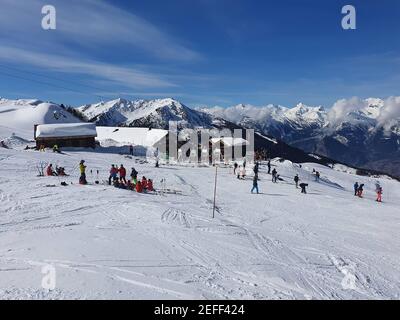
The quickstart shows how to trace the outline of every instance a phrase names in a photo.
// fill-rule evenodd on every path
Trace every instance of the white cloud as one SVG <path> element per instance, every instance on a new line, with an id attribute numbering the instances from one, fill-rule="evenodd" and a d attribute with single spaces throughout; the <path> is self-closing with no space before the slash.
<path id="1" fill-rule="evenodd" d="M 349 99 L 343 99 L 339 100 L 333 105 L 328 114 L 329 121 L 333 126 L 344 121 L 349 113 L 364 109 L 368 106 L 368 102 L 357 97 L 353 97 Z"/>
<path id="2" fill-rule="evenodd" d="M 179 41 L 148 21 L 132 13 L 120 9 L 101 0 L 71 0 L 67 1 L 55 0 L 51 3 L 57 9 L 57 30 L 45 31 L 41 29 L 41 20 L 43 16 L 41 12 L 42 6 L 49 3 L 41 0 L 0 0 L 0 35 L 11 44 L 20 46 L 24 44 L 39 49 L 44 47 L 49 48 L 58 48 L 72 44 L 103 51 L 109 50 L 122 51 L 128 56 L 138 50 L 146 52 L 159 58 L 186 61 L 196 60 L 201 56 L 196 52 L 179 43 Z"/>
<path id="3" fill-rule="evenodd" d="M 392 126 L 398 124 L 400 121 L 400 98 L 399 96 L 395 97 L 394 96 L 387 98 L 384 102 L 384 108 L 382 109 L 380 114 L 377 120 L 378 120 L 378 126 L 383 127 L 384 127 L 386 131 L 390 130 Z"/>
<path id="4" fill-rule="evenodd" d="M 175 87 L 175 84 L 165 79 L 160 75 L 145 72 L 132 68 L 117 66 L 90 60 L 85 60 L 56 55 L 34 52 L 0 45 L 0 60 L 4 60 L 10 62 L 28 64 L 37 67 L 53 71 L 76 74 L 87 75 L 108 80 L 130 88 L 145 87 Z"/>
<path id="5" fill-rule="evenodd" d="M 244 105 L 240 104 L 235 106 L 225 108 L 217 106 L 209 108 L 203 108 L 203 112 L 204 111 L 214 114 L 216 116 L 221 117 L 228 120 L 232 122 L 239 122 L 245 117 L 258 121 L 268 121 L 271 117 L 273 112 L 276 112 L 280 110 L 272 105 L 270 105 L 259 107 L 251 105 Z M 284 110 L 288 109 L 280 107 Z"/>

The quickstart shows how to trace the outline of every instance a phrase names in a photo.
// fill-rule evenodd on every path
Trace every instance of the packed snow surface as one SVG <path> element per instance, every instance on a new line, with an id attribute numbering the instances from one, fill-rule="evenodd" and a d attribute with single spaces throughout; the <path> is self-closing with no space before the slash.
<path id="1" fill-rule="evenodd" d="M 283 180 L 273 185 L 263 163 L 260 168 L 260 194 L 251 194 L 252 171 L 248 164 L 248 178 L 239 181 L 233 174 L 232 168 L 222 167 L 218 169 L 216 213 L 212 219 L 212 208 L 215 168 L 166 165 L 156 169 L 152 161 L 113 154 L 77 151 L 61 153 L 0 149 L 0 298 L 7 299 L 225 299 L 400 299 L 400 184 L 394 180 L 379 178 L 384 191 L 384 203 L 376 203 L 374 191 L 376 179 L 358 176 L 310 163 L 300 165 L 289 162 L 272 161 Z M 141 176 L 152 178 L 156 189 L 160 189 L 162 178 L 170 191 L 163 194 L 142 194 L 114 188 L 104 184 L 78 185 L 78 164 L 81 159 L 86 159 L 88 181 L 107 180 L 110 165 L 123 163 L 128 170 L 134 166 Z M 42 162 L 65 167 L 70 177 L 38 177 L 37 166 Z M 54 266 L 56 273 L 55 290 L 42 289 L 42 283 L 46 265 Z M 296 172 L 309 186 L 307 195 L 302 194 L 291 182 Z M 366 184 L 364 199 L 354 197 L 352 188 L 355 181 Z M 321 182 L 315 182 L 312 174 L 313 168 L 321 172 Z M 69 186 L 60 186 L 61 181 L 66 181 Z"/>

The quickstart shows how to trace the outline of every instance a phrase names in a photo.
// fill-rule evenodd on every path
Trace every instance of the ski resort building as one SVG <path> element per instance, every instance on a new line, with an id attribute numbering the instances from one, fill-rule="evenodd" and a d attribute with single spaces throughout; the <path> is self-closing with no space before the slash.
<path id="1" fill-rule="evenodd" d="M 95 139 L 97 135 L 95 123 L 69 123 L 67 124 L 52 124 L 34 125 L 34 136 L 37 148 L 41 146 L 52 148 L 56 144 L 59 148 L 65 147 L 74 147 L 95 148 Z"/>

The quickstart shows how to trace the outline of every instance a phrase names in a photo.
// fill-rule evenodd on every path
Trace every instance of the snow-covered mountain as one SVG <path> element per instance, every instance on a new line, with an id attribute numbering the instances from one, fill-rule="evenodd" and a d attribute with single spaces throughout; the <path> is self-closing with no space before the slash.
<path id="1" fill-rule="evenodd" d="M 12 100 L 0 98 L 0 138 L 10 137 L 13 133 L 17 133 L 25 139 L 33 139 L 33 128 L 35 124 L 75 123 L 81 121 L 61 106 L 53 103 L 43 102 L 36 99 L 28 99 Z"/>
<path id="2" fill-rule="evenodd" d="M 212 108 L 192 109 L 173 99 L 140 100 L 132 101 L 121 99 L 82 106 L 76 109 L 68 108 L 52 103 L 45 103 L 39 100 L 14 100 L 0 99 L 0 138 L 8 137 L 15 131 L 25 131 L 24 139 L 32 139 L 32 126 L 37 123 L 47 123 L 89 121 L 105 126 L 129 126 L 167 129 L 169 121 L 177 121 L 180 128 L 252 128 L 260 133 L 257 147 L 268 149 L 275 156 L 281 156 L 294 161 L 310 161 L 307 153 L 317 154 L 355 166 L 386 172 L 400 177 L 400 97 L 392 97 L 385 100 L 373 98 L 363 100 L 358 98 L 337 101 L 331 109 L 325 109 L 321 106 L 308 106 L 300 103 L 292 109 L 278 105 L 269 105 L 261 107 L 242 104 L 228 108 L 216 107 Z M 274 144 L 264 136 L 277 138 L 278 145 Z M 287 144 L 297 148 L 292 150 Z M 305 150 L 302 155 L 298 149 Z"/>
<path id="3" fill-rule="evenodd" d="M 82 106 L 76 109 L 82 119 L 86 121 L 95 122 L 99 125 L 104 126 L 118 126 L 149 127 L 161 129 L 168 129 L 169 121 L 178 121 L 178 128 L 220 128 L 237 129 L 246 128 L 257 129 L 260 133 L 264 131 L 262 127 L 259 127 L 248 118 L 233 122 L 231 117 L 226 117 L 223 113 L 219 114 L 213 114 L 207 111 L 191 109 L 180 102 L 170 98 L 164 99 L 128 101 L 130 100 L 120 99 Z M 292 161 L 305 162 L 317 162 L 323 164 L 332 163 L 334 160 L 321 158 L 316 159 L 299 149 L 292 147 L 280 140 L 275 140 L 274 136 L 280 136 L 279 131 L 277 135 L 273 134 L 268 136 L 260 135 L 255 135 L 255 148 L 259 150 L 263 149 L 268 150 L 269 155 L 273 157 L 281 157 Z M 269 109 L 277 121 L 282 118 L 281 114 L 284 110 L 288 112 L 288 123 L 295 128 L 299 128 L 293 118 L 289 118 L 292 111 L 286 108 L 277 108 L 271 107 Z M 312 114 L 307 114 L 307 107 L 299 105 L 299 109 L 293 112 L 304 113 L 305 117 L 313 118 Z M 238 114 L 242 112 L 241 108 L 246 109 L 246 106 L 238 106 Z M 264 119 L 267 120 L 270 115 L 267 111 Z"/>
<path id="4" fill-rule="evenodd" d="M 83 106 L 77 109 L 82 115 L 85 120 L 96 123 L 103 126 L 121 126 L 144 127 L 151 127 L 163 129 L 168 129 L 169 121 L 177 121 L 180 128 L 202 128 L 225 127 L 230 125 L 227 121 L 214 117 L 209 114 L 191 109 L 178 101 L 171 98 L 166 99 L 144 100 L 139 100 L 131 101 L 123 99 L 119 99 L 106 102 L 102 102 Z"/>
<path id="5" fill-rule="evenodd" d="M 307 137 L 314 131 L 322 128 L 326 124 L 327 118 L 327 114 L 323 107 L 310 107 L 303 104 L 299 104 L 292 109 L 277 105 L 269 105 L 262 107 L 257 107 L 250 105 L 241 104 L 228 108 L 223 108 L 219 107 L 198 109 L 204 112 L 220 117 L 238 124 L 244 127 L 253 128 L 262 133 L 273 136 L 285 141 L 291 141 Z"/>
<path id="6" fill-rule="evenodd" d="M 32 140 L 34 124 L 71 123 L 83 121 L 91 121 L 103 126 L 129 126 L 168 129 L 169 120 L 178 121 L 180 128 L 218 128 L 241 129 L 240 125 L 234 124 L 219 117 L 195 110 L 189 108 L 174 99 L 143 100 L 131 101 L 121 99 L 90 105 L 83 106 L 77 109 L 51 103 L 45 103 L 39 100 L 11 100 L 1 99 L 0 104 L 0 140 L 9 147 L 25 146 Z M 272 137 L 257 134 L 255 138 L 255 146 L 256 150 L 266 149 L 271 157 L 278 157 L 299 162 L 316 162 L 322 164 L 334 163 L 334 160 L 321 158 L 316 159 L 300 149 L 292 147 L 282 141 L 278 141 Z M 17 136 L 12 135 L 17 132 Z"/>
<path id="7" fill-rule="evenodd" d="M 385 171 L 400 176 L 399 164 L 400 154 L 400 97 L 391 97 L 385 100 L 373 98 L 363 99 L 356 98 L 340 100 L 327 110 L 320 106 L 312 107 L 300 104 L 291 109 L 282 106 L 270 105 L 259 107 L 243 104 L 227 108 L 214 107 L 200 110 L 215 116 L 221 117 L 246 127 L 252 127 L 264 134 L 271 135 L 303 150 L 316 153 L 357 166 L 364 166 L 368 168 Z"/>

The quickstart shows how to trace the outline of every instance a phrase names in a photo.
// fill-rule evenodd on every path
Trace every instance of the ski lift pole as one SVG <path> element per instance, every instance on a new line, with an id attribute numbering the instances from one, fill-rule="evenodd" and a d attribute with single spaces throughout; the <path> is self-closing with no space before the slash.
<path id="1" fill-rule="evenodd" d="M 215 216 L 216 202 L 216 198 L 217 182 L 217 176 L 218 170 L 217 172 L 218 167 L 216 164 L 215 168 L 216 168 L 215 172 L 215 176 L 214 191 L 213 208 L 213 213 L 212 217 L 214 220 Z"/>

